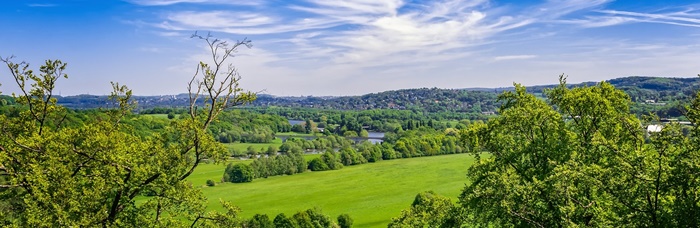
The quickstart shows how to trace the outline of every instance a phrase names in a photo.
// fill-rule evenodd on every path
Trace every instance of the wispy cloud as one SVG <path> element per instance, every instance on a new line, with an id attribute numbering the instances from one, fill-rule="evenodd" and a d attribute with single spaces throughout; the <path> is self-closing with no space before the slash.
<path id="1" fill-rule="evenodd" d="M 244 0 L 246 1 L 238 0 L 125 0 L 134 4 L 149 6 L 164 6 L 178 4 L 183 3 L 206 4 L 216 4 L 237 5 L 241 5 L 256 6 L 264 4 L 265 0 Z"/>
<path id="2" fill-rule="evenodd" d="M 279 13 L 280 9 L 254 12 L 217 10 L 213 11 L 172 11 L 156 27 L 171 31 L 208 30 L 243 35 L 268 35 L 281 37 L 293 46 L 286 46 L 286 52 L 294 52 L 294 61 L 307 58 L 316 60 L 319 54 L 326 55 L 324 59 L 336 64 L 353 64 L 359 67 L 373 67 L 379 65 L 406 65 L 464 57 L 470 48 L 479 46 L 489 42 L 487 39 L 499 34 L 544 21 L 555 19 L 561 16 L 584 9 L 592 8 L 609 2 L 609 0 L 549 0 L 540 5 L 518 12 L 507 12 L 486 0 L 455 0 L 427 1 L 420 4 L 397 0 L 305 0 L 280 7 L 287 13 Z M 299 39 L 298 34 L 308 34 L 318 32 L 316 36 Z M 172 2 L 177 0 L 158 0 L 159 3 Z M 188 0 L 192 2 L 200 0 Z"/>
<path id="3" fill-rule="evenodd" d="M 519 60 L 536 58 L 538 56 L 534 55 L 508 55 L 506 56 L 497 56 L 492 59 L 495 61 L 514 60 Z"/>
<path id="4" fill-rule="evenodd" d="M 675 25 L 693 27 L 700 27 L 700 11 L 695 10 L 691 11 L 684 11 L 664 13 L 644 13 L 623 11 L 613 10 L 603 10 L 598 12 L 605 14 L 616 16 L 620 18 L 624 18 L 628 20 L 632 20 L 640 22 L 657 23 Z"/>
<path id="5" fill-rule="evenodd" d="M 393 0 L 304 0 L 271 2 L 253 1 L 256 7 L 234 6 L 219 0 L 129 0 L 141 5 L 167 5 L 183 3 L 219 4 L 215 7 L 189 8 L 185 11 L 175 7 L 163 7 L 157 20 L 148 22 L 164 34 L 177 34 L 199 30 L 227 33 L 236 36 L 254 36 L 257 51 L 244 51 L 249 54 L 244 63 L 262 73 L 289 75 L 288 79 L 275 79 L 291 83 L 300 75 L 318 82 L 346 80 L 349 86 L 356 82 L 351 79 L 364 75 L 381 75 L 388 78 L 399 77 L 406 79 L 396 86 L 409 86 L 412 80 L 422 80 L 418 75 L 432 75 L 434 71 L 452 75 L 469 74 L 464 72 L 486 72 L 485 67 L 496 67 L 501 74 L 513 73 L 506 70 L 519 67 L 543 74 L 548 64 L 557 67 L 568 66 L 575 70 L 590 72 L 595 64 L 608 65 L 617 58 L 633 63 L 651 64 L 651 59 L 640 60 L 637 53 L 663 50 L 668 44 L 639 42 L 631 46 L 614 46 L 610 42 L 626 43 L 630 41 L 616 39 L 599 42 L 601 37 L 575 37 L 590 28 L 617 26 L 635 23 L 657 23 L 670 25 L 700 27 L 700 12 L 693 9 L 679 9 L 650 12 L 636 12 L 632 10 L 610 9 L 612 0 L 543 0 L 538 3 L 521 5 L 490 0 L 445 0 L 423 1 Z M 562 72 L 558 67 L 554 75 Z M 449 76 L 459 81 L 459 76 Z M 585 56 L 580 61 L 576 56 Z M 543 69 L 532 69 L 533 65 Z M 622 72 L 622 68 L 613 72 Z M 595 34 L 602 37 L 606 34 Z"/>
<path id="6" fill-rule="evenodd" d="M 41 3 L 31 3 L 33 4 L 29 4 L 26 6 L 33 7 L 56 7 L 59 5 L 55 4 Z"/>

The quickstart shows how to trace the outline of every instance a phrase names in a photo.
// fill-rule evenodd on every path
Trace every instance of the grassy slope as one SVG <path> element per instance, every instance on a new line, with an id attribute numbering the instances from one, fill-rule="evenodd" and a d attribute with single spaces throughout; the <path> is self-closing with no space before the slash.
<path id="1" fill-rule="evenodd" d="M 257 213 L 265 213 L 272 218 L 281 212 L 290 215 L 301 210 L 318 207 L 334 218 L 342 213 L 348 213 L 355 221 L 355 227 L 385 227 L 392 217 L 398 216 L 401 210 L 408 207 L 417 193 L 424 191 L 432 190 L 440 194 L 456 199 L 467 180 L 465 176 L 466 171 L 473 161 L 473 157 L 465 154 L 382 161 L 375 163 L 346 167 L 340 170 L 320 172 L 308 172 L 291 176 L 279 176 L 266 179 L 255 179 L 252 183 L 236 184 L 226 183 L 211 187 L 204 187 L 203 192 L 209 199 L 209 209 L 221 210 L 218 198 L 232 202 L 243 210 L 242 216 L 248 218 Z M 223 173 L 224 166 L 207 164 L 199 167 L 189 179 L 196 185 L 203 185 L 206 179 L 219 180 Z"/>
<path id="2" fill-rule="evenodd" d="M 279 132 L 274 135 L 281 136 L 290 136 L 299 137 L 312 136 L 316 136 L 312 133 L 306 133 L 288 132 Z"/>
<path id="3" fill-rule="evenodd" d="M 241 151 L 247 151 L 248 146 L 253 146 L 256 150 L 260 151 L 261 148 L 266 150 L 270 145 L 274 145 L 279 148 L 282 144 L 282 140 L 278 138 L 276 138 L 270 143 L 229 143 L 223 144 L 228 148 L 235 148 Z"/>

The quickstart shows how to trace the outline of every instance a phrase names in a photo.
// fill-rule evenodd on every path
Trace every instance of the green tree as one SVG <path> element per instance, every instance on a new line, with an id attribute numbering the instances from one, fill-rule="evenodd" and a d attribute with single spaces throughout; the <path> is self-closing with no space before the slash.
<path id="1" fill-rule="evenodd" d="M 460 199 L 466 223 L 482 226 L 520 226 L 551 227 L 574 226 L 659 227 L 697 226 L 698 198 L 688 194 L 700 186 L 696 175 L 688 175 L 699 168 L 697 135 L 683 136 L 677 124 L 664 125 L 662 132 L 646 134 L 643 123 L 629 112 L 630 101 L 627 95 L 604 81 L 594 86 L 569 89 L 562 76 L 559 86 L 546 92 L 550 104 L 526 92 L 524 87 L 516 85 L 516 91 L 503 93 L 500 98 L 503 103 L 498 116 L 485 125 L 473 124 L 463 131 L 463 144 L 479 158 L 469 170 L 468 176 L 472 182 L 463 191 Z M 688 116 L 692 116 L 700 107 L 689 106 Z M 480 156 L 481 148 L 490 152 L 488 156 Z"/>
<path id="2" fill-rule="evenodd" d="M 314 208 L 316 209 L 309 209 L 304 211 L 298 212 L 292 216 L 294 222 L 298 227 L 303 228 L 337 228 L 338 226 L 330 217 L 322 213 L 320 209 Z"/>
<path id="3" fill-rule="evenodd" d="M 369 134 L 367 130 L 363 129 L 360 131 L 359 137 L 369 137 Z"/>
<path id="4" fill-rule="evenodd" d="M 270 145 L 267 149 L 266 151 L 267 155 L 271 156 L 277 154 L 278 150 L 278 148 L 276 146 L 272 145 Z"/>
<path id="5" fill-rule="evenodd" d="M 253 145 L 249 145 L 246 150 L 247 154 L 252 155 L 257 155 L 258 153 L 258 151 L 256 149 Z"/>
<path id="6" fill-rule="evenodd" d="M 320 158 L 314 158 L 309 164 L 308 168 L 313 171 L 325 171 L 330 169 L 326 163 Z"/>
<path id="7" fill-rule="evenodd" d="M 392 222 L 387 227 L 444 227 L 443 224 L 448 224 L 452 211 L 455 210 L 455 206 L 449 198 L 439 195 L 432 191 L 417 194 L 410 208 L 402 211 L 399 217 L 392 218 Z"/>
<path id="8" fill-rule="evenodd" d="M 247 222 L 245 227 L 250 228 L 274 228 L 276 227 L 266 214 L 256 214 Z"/>
<path id="9" fill-rule="evenodd" d="M 354 221 L 353 220 L 348 214 L 340 214 L 337 219 L 339 227 L 342 228 L 351 228 L 353 224 Z"/>
<path id="10" fill-rule="evenodd" d="M 253 169 L 250 165 L 246 164 L 239 163 L 237 164 L 230 164 L 226 167 L 225 172 L 224 179 L 231 182 L 235 183 L 239 183 L 250 182 L 254 179 L 254 173 Z"/>
<path id="11" fill-rule="evenodd" d="M 307 133 L 305 127 L 303 125 L 299 124 L 296 124 L 292 126 L 291 131 L 298 133 Z"/>
<path id="12" fill-rule="evenodd" d="M 313 133 L 316 128 L 316 124 L 311 119 L 307 119 L 305 122 L 304 127 L 306 133 Z"/>
<path id="13" fill-rule="evenodd" d="M 273 223 L 276 228 L 293 228 L 298 227 L 287 217 L 286 217 L 284 213 L 281 213 L 277 215 L 274 220 Z"/>
<path id="14" fill-rule="evenodd" d="M 122 121 L 136 105 L 130 100 L 132 92 L 126 87 L 113 82 L 114 91 L 111 97 L 116 107 L 104 112 L 106 118 L 96 118 L 78 126 L 67 125 L 64 121 L 67 110 L 57 104 L 53 91 L 58 78 L 65 78 L 66 63 L 49 60 L 39 69 L 39 75 L 35 74 L 26 63 L 15 63 L 9 58 L 1 58 L 21 91 L 15 97 L 18 104 L 26 108 L 16 117 L 0 116 L 0 169 L 6 181 L 0 184 L 0 197 L 3 202 L 13 202 L 7 211 L 0 209 L 0 225 L 14 227 L 38 227 L 57 226 L 61 227 L 124 226 L 130 227 L 189 226 L 234 226 L 238 223 L 236 207 L 224 202 L 225 213 L 206 212 L 202 193 L 185 180 L 204 159 L 219 161 L 226 157 L 227 152 L 206 130 L 224 108 L 247 103 L 255 99 L 255 95 L 242 90 L 237 83 L 240 79 L 234 69 L 222 65 L 240 45 L 250 45 L 248 40 L 229 45 L 225 42 L 204 37 L 200 37 L 210 45 L 214 60 L 213 68 L 201 62 L 190 84 L 190 107 L 189 118 L 175 120 L 162 133 L 144 137 L 132 134 L 133 129 Z M 136 204 L 136 198 L 147 192 L 153 195 Z M 198 99 L 207 100 L 207 106 L 195 108 Z"/>

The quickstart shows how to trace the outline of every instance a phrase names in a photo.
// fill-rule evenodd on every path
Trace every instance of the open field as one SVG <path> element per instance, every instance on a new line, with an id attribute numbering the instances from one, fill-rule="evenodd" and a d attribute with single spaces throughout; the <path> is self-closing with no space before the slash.
<path id="1" fill-rule="evenodd" d="M 253 146 L 257 151 L 261 151 L 259 150 L 264 149 L 266 150 L 270 145 L 274 145 L 278 147 L 279 148 L 282 144 L 282 140 L 278 138 L 276 138 L 270 143 L 226 143 L 224 144 L 227 148 L 232 149 L 232 148 L 236 149 L 240 151 L 247 151 L 248 146 Z"/>
<path id="2" fill-rule="evenodd" d="M 314 134 L 312 133 L 306 133 L 288 132 L 278 132 L 274 134 L 277 136 L 290 136 L 299 137 L 310 136 L 314 136 Z"/>
<path id="3" fill-rule="evenodd" d="M 157 118 L 168 119 L 167 116 L 167 114 L 143 114 L 141 115 L 147 116 L 151 116 Z M 175 119 L 179 118 L 180 114 L 175 114 Z"/>
<path id="4" fill-rule="evenodd" d="M 467 154 L 459 154 L 417 158 L 392 160 L 346 167 L 340 170 L 319 172 L 309 172 L 288 176 L 278 176 L 265 179 L 256 179 L 250 183 L 236 184 L 228 183 L 220 184 L 214 187 L 203 187 L 202 191 L 209 198 L 208 207 L 215 210 L 222 210 L 218 199 L 227 200 L 240 207 L 244 218 L 248 218 L 257 213 L 265 213 L 271 218 L 280 213 L 291 215 L 297 211 L 318 207 L 334 218 L 343 213 L 348 213 L 355 221 L 354 227 L 386 227 L 391 218 L 399 215 L 401 210 L 409 207 L 417 193 L 432 190 L 455 200 L 467 181 L 465 176 L 467 169 L 474 161 L 472 156 Z M 224 165 L 203 164 L 189 179 L 196 185 L 203 185 L 207 179 L 219 180 L 223 174 Z"/>

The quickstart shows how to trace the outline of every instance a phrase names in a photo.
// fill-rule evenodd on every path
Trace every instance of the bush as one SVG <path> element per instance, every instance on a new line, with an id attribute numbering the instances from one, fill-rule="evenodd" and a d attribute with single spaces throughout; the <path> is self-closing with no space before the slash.
<path id="1" fill-rule="evenodd" d="M 251 166 L 247 164 L 229 164 L 226 169 L 224 175 L 224 179 L 231 182 L 236 183 L 250 182 L 253 180 L 254 176 L 254 172 Z"/>
<path id="2" fill-rule="evenodd" d="M 336 219 L 338 220 L 338 224 L 340 227 L 341 228 L 348 228 L 352 227 L 353 221 L 353 219 L 347 214 L 342 214 Z"/>
<path id="3" fill-rule="evenodd" d="M 313 171 L 323 171 L 328 170 L 330 169 L 326 163 L 320 158 L 314 158 L 309 164 L 308 168 Z"/>
<path id="4" fill-rule="evenodd" d="M 274 228 L 275 226 L 273 223 L 266 214 L 256 214 L 249 220 L 247 222 L 245 227 L 254 228 Z"/>
<path id="5" fill-rule="evenodd" d="M 206 183 L 206 185 L 212 187 L 216 185 L 214 181 L 210 180 L 207 180 Z"/>

